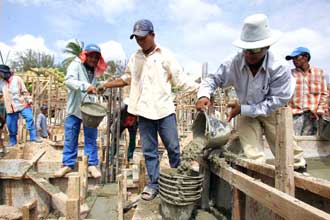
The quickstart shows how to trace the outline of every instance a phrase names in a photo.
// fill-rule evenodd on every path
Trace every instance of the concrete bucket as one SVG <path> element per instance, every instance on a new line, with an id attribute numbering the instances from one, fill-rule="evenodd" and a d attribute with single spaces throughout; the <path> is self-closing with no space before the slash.
<path id="1" fill-rule="evenodd" d="M 167 169 L 160 172 L 159 184 L 160 188 L 161 207 L 161 211 L 163 219 L 168 220 L 190 220 L 196 201 L 201 198 L 203 175 L 201 175 L 197 172 L 192 172 L 189 176 L 178 174 L 175 169 Z"/>
<path id="2" fill-rule="evenodd" d="M 89 101 L 90 102 L 84 102 L 84 100 L 87 95 L 88 94 L 86 94 L 83 99 L 80 108 L 82 114 L 82 118 L 83 124 L 87 127 L 93 128 L 97 128 L 99 124 L 100 124 L 104 117 L 107 113 L 107 109 L 103 106 L 100 104 Z"/>

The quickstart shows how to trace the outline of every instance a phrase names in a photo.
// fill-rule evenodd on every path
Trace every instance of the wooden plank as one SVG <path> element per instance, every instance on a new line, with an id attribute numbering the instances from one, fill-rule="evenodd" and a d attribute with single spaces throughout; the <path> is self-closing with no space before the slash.
<path id="1" fill-rule="evenodd" d="M 118 189 L 118 220 L 122 220 L 124 219 L 123 208 L 123 202 L 124 198 L 123 191 L 123 176 L 124 175 L 121 174 L 117 175 Z"/>
<path id="2" fill-rule="evenodd" d="M 330 215 L 293 197 L 284 193 L 265 184 L 260 181 L 238 171 L 232 168 L 223 160 L 217 160 L 217 164 L 213 164 L 211 167 L 212 172 L 252 198 L 273 211 L 277 214 L 286 219 L 313 220 L 330 220 Z"/>
<path id="3" fill-rule="evenodd" d="M 233 199 L 232 216 L 232 220 L 244 220 L 245 218 L 245 196 L 241 191 L 236 188 L 233 188 Z"/>
<path id="4" fill-rule="evenodd" d="M 78 170 L 80 177 L 80 200 L 81 204 L 84 203 L 85 200 L 87 195 L 88 185 L 88 156 L 84 155 L 83 154 L 81 162 L 80 160 L 79 163 Z"/>
<path id="5" fill-rule="evenodd" d="M 139 192 L 142 193 L 146 183 L 146 169 L 145 160 L 143 159 L 141 159 L 140 162 L 139 180 Z"/>
<path id="6" fill-rule="evenodd" d="M 302 174 L 295 172 L 294 173 L 294 179 L 295 187 L 303 189 L 314 193 L 325 198 L 326 198 L 330 199 L 330 181 L 310 176 L 305 176 Z M 238 158 L 233 162 L 238 165 L 267 176 L 272 177 L 274 178 L 275 174 L 275 168 L 273 165 L 267 164 L 261 164 L 256 162 L 252 160 L 246 159 Z"/>
<path id="7" fill-rule="evenodd" d="M 210 200 L 209 196 L 210 190 L 210 176 L 211 174 L 208 163 L 207 165 L 206 163 L 205 166 L 201 166 L 201 172 L 204 176 L 203 185 L 202 187 L 203 189 L 201 197 L 201 208 L 205 210 L 208 210 L 209 208 L 209 204 Z"/>
<path id="8" fill-rule="evenodd" d="M 46 153 L 46 150 L 42 149 L 38 151 L 29 161 L 33 166 L 37 163 L 40 158 Z"/>
<path id="9" fill-rule="evenodd" d="M 294 165 L 293 152 L 293 126 L 292 113 L 291 109 L 287 107 L 284 107 L 279 109 L 276 113 L 276 126 L 275 149 L 275 188 L 292 196 L 294 196 L 295 191 L 294 178 L 294 173 L 293 169 Z"/>
<path id="10" fill-rule="evenodd" d="M 69 177 L 67 195 L 68 193 L 68 199 L 66 205 L 66 219 L 71 220 L 79 220 L 80 218 L 80 199 L 79 201 L 80 193 L 80 177 L 78 173 L 72 173 Z"/>
<path id="11" fill-rule="evenodd" d="M 47 181 L 46 179 L 39 177 L 37 173 L 33 171 L 30 171 L 25 175 L 29 178 L 35 183 L 43 190 L 51 196 L 52 202 L 52 207 L 59 211 L 63 214 L 65 215 L 66 211 L 66 203 L 68 199 L 67 195 L 62 192 L 56 187 Z"/>
<path id="12" fill-rule="evenodd" d="M 7 159 L 9 160 L 4 159 L 2 160 L 0 160 L 0 179 L 13 179 L 17 180 L 22 179 L 25 174 L 32 166 L 33 165 L 29 162 L 31 161 L 20 159 Z"/>

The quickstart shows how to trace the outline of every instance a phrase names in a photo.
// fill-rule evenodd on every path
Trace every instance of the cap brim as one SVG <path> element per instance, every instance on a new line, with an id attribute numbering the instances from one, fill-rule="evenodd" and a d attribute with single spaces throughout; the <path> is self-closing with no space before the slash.
<path id="1" fill-rule="evenodd" d="M 137 31 L 133 32 L 130 36 L 130 39 L 133 39 L 135 36 L 144 37 L 150 32 L 148 31 Z"/>
<path id="2" fill-rule="evenodd" d="M 295 57 L 289 55 L 284 58 L 287 60 L 291 60 Z"/>
<path id="3" fill-rule="evenodd" d="M 266 39 L 258 41 L 252 42 L 243 41 L 240 39 L 237 40 L 233 42 L 233 46 L 234 45 L 237 47 L 244 49 L 252 49 L 261 48 L 265 47 L 270 46 L 275 43 L 280 39 L 281 33 L 277 31 L 273 31 L 270 37 Z"/>

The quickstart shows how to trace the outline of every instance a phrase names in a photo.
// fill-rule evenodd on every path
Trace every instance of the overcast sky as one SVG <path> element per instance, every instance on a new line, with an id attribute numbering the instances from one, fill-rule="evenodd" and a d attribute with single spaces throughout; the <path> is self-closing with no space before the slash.
<path id="1" fill-rule="evenodd" d="M 238 49 L 233 46 L 232 42 L 239 37 L 244 18 L 255 13 L 265 13 L 269 18 L 271 28 L 282 32 L 282 39 L 271 48 L 274 52 L 283 57 L 299 46 L 307 46 L 311 51 L 311 64 L 322 68 L 329 73 L 330 69 L 329 55 L 330 51 L 330 20 L 327 14 L 330 10 L 330 0 L 208 0 L 87 0 L 0 0 L 0 49 L 5 57 L 9 50 L 11 55 L 18 51 L 30 48 L 40 51 L 55 54 L 56 62 L 60 62 L 64 57 L 62 52 L 67 42 L 73 39 L 78 39 L 86 43 L 96 43 L 100 45 L 104 56 L 106 60 L 125 60 L 138 48 L 135 40 L 128 39 L 135 21 L 144 18 L 151 20 L 155 28 L 157 44 L 164 46 L 172 51 L 186 71 L 197 74 L 201 73 L 201 65 L 204 61 L 209 63 L 209 72 L 214 72 L 222 61 L 236 53 Z"/>

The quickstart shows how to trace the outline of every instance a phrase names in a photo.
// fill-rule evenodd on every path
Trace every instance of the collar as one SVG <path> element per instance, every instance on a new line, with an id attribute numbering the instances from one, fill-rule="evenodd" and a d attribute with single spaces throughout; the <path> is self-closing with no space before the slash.
<path id="1" fill-rule="evenodd" d="M 267 68 L 267 62 L 269 55 L 269 51 L 267 51 L 267 52 L 264 59 L 262 64 L 260 68 L 264 70 L 265 72 Z M 241 72 L 244 68 L 244 67 L 248 68 L 248 64 L 246 62 L 244 57 L 243 52 L 241 52 L 242 60 L 240 66 L 240 68 Z"/>
<path id="2" fill-rule="evenodd" d="M 147 55 L 144 54 L 142 50 L 143 49 L 138 49 L 138 54 L 143 56 L 146 57 L 150 56 L 155 53 L 157 52 L 161 53 L 162 50 L 160 46 L 156 45 L 155 49 Z"/>

